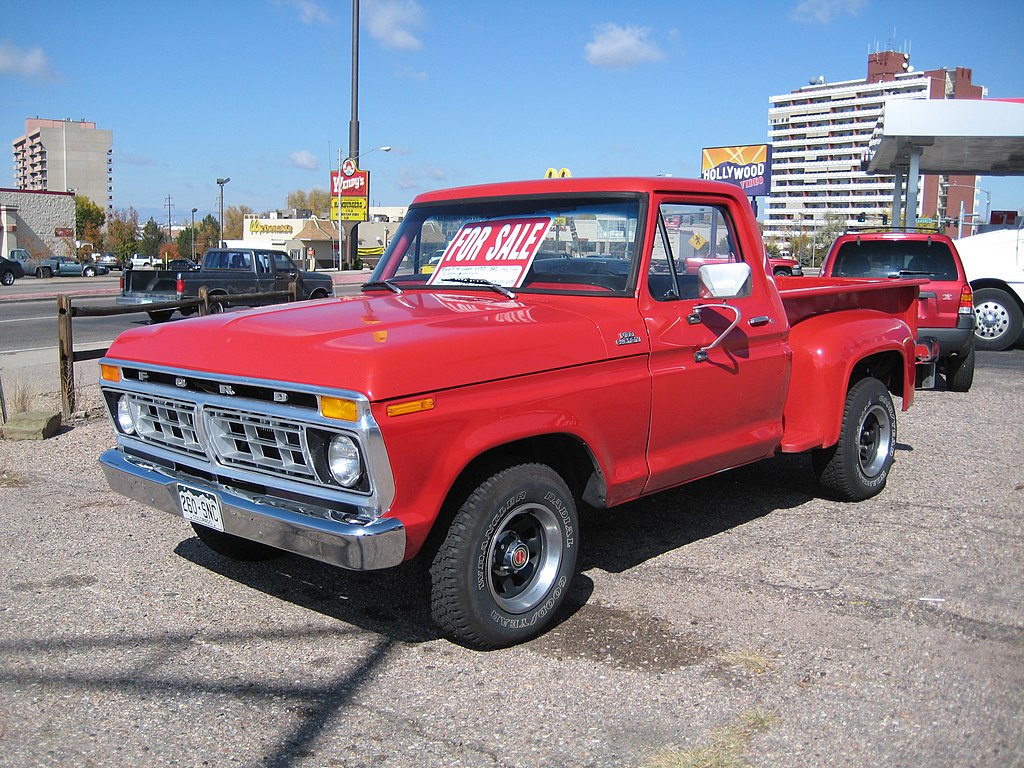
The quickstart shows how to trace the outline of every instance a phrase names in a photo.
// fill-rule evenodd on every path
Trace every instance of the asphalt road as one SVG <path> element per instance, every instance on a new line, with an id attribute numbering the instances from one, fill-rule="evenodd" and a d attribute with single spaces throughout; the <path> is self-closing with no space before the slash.
<path id="1" fill-rule="evenodd" d="M 782 456 L 584 519 L 582 567 L 559 625 L 539 639 L 514 649 L 478 654 L 438 638 L 427 622 L 426 594 L 416 565 L 363 575 L 289 556 L 256 565 L 230 562 L 204 549 L 185 522 L 107 491 L 95 458 L 113 439 L 104 420 L 83 420 L 51 441 L 0 444 L 0 766 L 648 766 L 904 766 L 1001 768 L 1024 765 L 1024 462 L 1021 457 L 1024 349 L 984 357 L 971 393 L 920 392 L 913 409 L 900 415 L 897 465 L 884 493 L 863 503 L 845 504 L 819 498 L 806 456 Z"/>

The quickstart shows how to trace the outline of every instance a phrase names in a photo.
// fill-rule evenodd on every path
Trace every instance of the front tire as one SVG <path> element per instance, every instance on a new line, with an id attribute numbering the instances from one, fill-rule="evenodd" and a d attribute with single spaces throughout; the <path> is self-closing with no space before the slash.
<path id="1" fill-rule="evenodd" d="M 245 561 L 260 561 L 274 558 L 283 555 L 282 551 L 264 544 L 246 539 L 192 522 L 192 528 L 200 540 L 213 551 L 223 556 L 234 560 Z"/>
<path id="2" fill-rule="evenodd" d="M 83 270 L 83 276 L 91 278 L 96 276 L 96 269 L 88 267 Z"/>
<path id="3" fill-rule="evenodd" d="M 561 477 L 547 465 L 530 463 L 510 466 L 485 477 L 462 503 L 430 565 L 432 618 L 441 631 L 453 639 L 473 648 L 491 649 L 520 643 L 540 633 L 548 626 L 565 598 L 575 570 L 579 540 L 577 509 L 571 493 Z"/>
<path id="4" fill-rule="evenodd" d="M 838 499 L 845 501 L 859 501 L 876 495 L 884 488 L 893 462 L 897 435 L 896 414 L 891 398 L 882 381 L 869 377 L 859 381 L 850 388 L 845 403 L 841 430 L 838 443 L 830 448 L 817 450 L 812 453 L 812 463 L 820 484 Z"/>
<path id="5" fill-rule="evenodd" d="M 1019 336 L 1024 325 L 1024 315 L 1014 299 L 1006 292 L 997 288 L 983 288 L 974 292 L 975 332 L 976 348 L 981 350 L 996 351 L 1004 350 L 1012 346 Z"/>

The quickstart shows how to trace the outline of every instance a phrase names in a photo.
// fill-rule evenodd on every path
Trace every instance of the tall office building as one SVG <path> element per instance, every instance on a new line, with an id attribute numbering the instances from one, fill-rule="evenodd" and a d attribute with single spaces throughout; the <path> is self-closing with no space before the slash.
<path id="1" fill-rule="evenodd" d="M 869 53 L 866 79 L 826 83 L 823 76 L 788 94 L 770 97 L 769 140 L 772 145 L 771 190 L 764 213 L 764 236 L 788 246 L 789 237 L 802 233 L 809 234 L 822 226 L 830 214 L 842 215 L 848 227 L 887 223 L 893 206 L 894 177 L 869 174 L 860 169 L 862 160 L 886 99 L 977 99 L 985 97 L 985 88 L 971 83 L 972 71 L 963 67 L 916 72 L 910 64 L 909 54 L 893 51 Z M 966 210 L 974 210 L 975 176 L 924 176 L 918 217 L 931 220 L 958 217 L 962 200 Z"/>
<path id="2" fill-rule="evenodd" d="M 37 117 L 26 119 L 25 134 L 12 142 L 15 186 L 21 190 L 71 191 L 89 198 L 107 213 L 113 210 L 112 179 L 112 130 L 96 129 L 95 123 L 83 121 L 41 119 Z"/>

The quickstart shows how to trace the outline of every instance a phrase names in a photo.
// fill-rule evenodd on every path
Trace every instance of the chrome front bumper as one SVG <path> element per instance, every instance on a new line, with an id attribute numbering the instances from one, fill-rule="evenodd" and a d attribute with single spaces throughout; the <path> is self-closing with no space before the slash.
<path id="1" fill-rule="evenodd" d="M 177 490 L 178 483 L 215 493 L 220 502 L 225 532 L 303 556 L 352 570 L 371 570 L 396 566 L 404 560 L 407 534 L 401 522 L 392 518 L 382 518 L 363 524 L 338 520 L 333 510 L 270 497 L 249 494 L 192 478 L 176 478 L 157 465 L 126 455 L 121 450 L 111 449 L 102 454 L 99 460 L 109 485 L 114 491 L 141 503 L 182 517 Z"/>

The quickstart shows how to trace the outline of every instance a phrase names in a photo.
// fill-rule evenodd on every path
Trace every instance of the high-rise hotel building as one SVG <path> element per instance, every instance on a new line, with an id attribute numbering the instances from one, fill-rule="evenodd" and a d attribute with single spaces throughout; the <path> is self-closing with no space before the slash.
<path id="1" fill-rule="evenodd" d="M 107 213 L 113 210 L 112 159 L 112 130 L 96 129 L 95 123 L 83 121 L 41 119 L 37 117 L 25 120 L 25 134 L 12 141 L 15 185 L 17 189 L 71 192 L 86 196 Z"/>
<path id="2" fill-rule="evenodd" d="M 821 227 L 831 213 L 843 216 L 848 226 L 880 225 L 888 221 L 893 204 L 894 177 L 869 174 L 862 170 L 862 160 L 886 99 L 983 99 L 986 89 L 971 82 L 972 70 L 961 67 L 918 72 L 910 65 L 908 53 L 885 51 L 868 54 L 867 78 L 828 83 L 822 78 L 787 94 L 770 97 L 768 137 L 772 146 L 771 189 L 764 211 L 764 235 L 767 240 L 777 240 L 785 248 L 793 235 L 809 234 Z M 965 201 L 964 210 L 974 210 L 975 176 L 924 176 L 917 217 L 927 219 L 953 218 L 959 214 L 961 201 Z"/>

